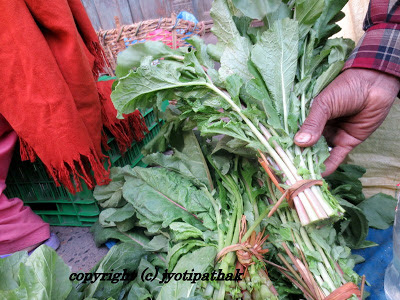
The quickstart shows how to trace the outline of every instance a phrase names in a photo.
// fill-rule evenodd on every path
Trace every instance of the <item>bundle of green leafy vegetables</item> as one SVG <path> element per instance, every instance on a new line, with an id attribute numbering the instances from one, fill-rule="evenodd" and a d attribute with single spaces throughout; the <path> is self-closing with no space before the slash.
<path id="1" fill-rule="evenodd" d="M 132 46 L 119 55 L 116 73 L 119 79 L 112 94 L 113 103 L 120 114 L 129 113 L 139 108 L 160 107 L 163 100 L 178 100 L 175 108 L 180 114 L 179 119 L 164 126 L 164 134 L 171 134 L 174 126 L 197 127 L 203 136 L 225 135 L 230 138 L 223 141 L 225 148 L 229 147 L 233 152 L 244 148 L 255 157 L 258 150 L 266 152 L 270 160 L 270 166 L 281 179 L 281 183 L 288 187 L 303 179 L 320 179 L 324 167 L 323 163 L 329 154 L 328 147 L 323 138 L 313 148 L 301 149 L 293 143 L 293 137 L 306 117 L 312 99 L 332 80 L 338 75 L 353 44 L 351 40 L 329 37 L 341 29 L 334 23 L 343 17 L 341 10 L 347 0 L 307 0 L 287 1 L 275 0 L 261 1 L 215 0 L 211 12 L 214 24 L 212 31 L 218 38 L 218 44 L 205 46 L 198 37 L 189 41 L 195 48 L 172 49 L 158 42 L 150 42 Z M 337 219 L 344 211 L 325 186 L 320 187 L 314 186 L 306 189 L 293 199 L 301 224 L 305 225 L 332 217 Z M 263 20 L 263 27 L 251 26 L 253 19 Z M 220 63 L 219 71 L 215 70 L 215 61 Z"/>
<path id="2" fill-rule="evenodd" d="M 219 264 L 215 258 L 221 248 L 240 242 L 239 238 L 242 215 L 246 216 L 247 234 L 264 231 L 270 235 L 262 247 L 268 249 L 263 258 L 279 266 L 283 265 L 282 256 L 285 261 L 293 262 L 283 250 L 282 242 L 286 243 L 293 253 L 304 252 L 310 271 L 327 294 L 348 281 L 359 282 L 359 277 L 352 270 L 356 262 L 360 262 L 362 258 L 351 255 L 350 248 L 371 247 L 373 243 L 365 241 L 369 224 L 374 227 L 393 222 L 394 199 L 381 193 L 366 200 L 362 194 L 360 178 L 365 171 L 361 167 L 344 165 L 328 179 L 334 195 L 346 210 L 345 218 L 334 227 L 328 226 L 321 228 L 302 227 L 298 222 L 295 211 L 286 206 L 280 208 L 277 214 L 269 218 L 264 217 L 270 209 L 278 191 L 258 168 L 257 161 L 246 159 L 217 148 L 218 140 L 207 142 L 200 138 L 200 144 L 192 131 L 181 131 L 179 137 L 171 140 L 173 154 L 153 153 L 144 158 L 145 162 L 156 167 L 151 168 L 129 167 L 112 169 L 112 183 L 108 186 L 96 187 L 94 196 L 105 209 L 93 229 L 97 243 L 102 244 L 110 238 L 141 247 L 147 252 L 147 265 L 156 267 L 175 273 L 193 270 L 202 273 L 222 269 L 226 272 L 233 272 L 238 266 L 238 253 L 231 252 Z M 277 267 L 268 265 L 254 256 L 255 263 L 251 267 L 251 273 L 245 283 L 199 282 L 193 283 L 181 280 L 173 280 L 165 284 L 160 274 L 157 289 L 153 286 L 146 294 L 158 299 L 241 299 L 249 296 L 253 299 L 274 299 L 276 290 L 278 299 L 297 299 L 304 298 L 302 290 L 293 286 Z M 378 218 L 376 206 L 381 200 L 388 204 L 388 209 Z M 137 279 L 138 285 L 145 289 L 147 283 Z M 263 274 L 267 273 L 268 279 L 264 281 Z M 365 216 L 374 215 L 374 220 Z M 268 184 L 260 186 L 263 181 Z"/>
<path id="3" fill-rule="evenodd" d="M 201 39 L 195 38 L 189 41 L 195 48 L 171 49 L 161 43 L 151 42 L 130 47 L 119 56 L 117 71 L 118 81 L 112 94 L 112 99 L 119 114 L 152 107 L 159 111 L 164 100 L 176 100 L 176 105 L 163 114 L 166 123 L 153 146 L 159 143 L 158 150 L 164 150 L 172 135 L 180 134 L 179 130 L 189 131 L 196 127 L 204 137 L 225 136 L 216 147 L 235 153 L 245 150 L 254 159 L 260 151 L 266 171 L 272 170 L 280 177 L 280 185 L 274 181 L 280 191 L 275 192 L 268 177 L 263 182 L 271 204 L 276 203 L 282 188 L 288 188 L 305 179 L 320 179 L 324 161 L 329 154 L 328 147 L 323 137 L 313 148 L 301 149 L 293 143 L 293 138 L 305 118 L 312 99 L 339 73 L 354 42 L 343 39 L 327 39 L 341 28 L 333 24 L 344 15 L 339 11 L 347 1 L 313 0 L 285 1 L 276 0 L 247 2 L 241 1 L 215 0 L 211 12 L 214 21 L 213 32 L 218 38 L 218 45 L 205 46 Z M 335 232 L 331 224 L 346 212 L 324 183 L 322 187 L 312 186 L 301 191 L 292 199 L 297 212 L 278 210 L 279 224 L 284 225 L 291 222 L 298 227 L 298 233 L 289 230 L 292 248 L 283 247 L 287 254 L 296 249 L 298 257 L 304 257 L 305 269 L 314 275 L 302 274 L 304 281 L 292 274 L 298 280 L 294 282 L 307 298 L 318 299 L 328 295 L 348 281 L 358 282 L 357 276 L 338 263 L 339 257 L 333 255 L 323 242 L 318 243 L 317 224 L 328 224 L 324 230 Z M 250 186 L 234 178 L 240 176 L 238 162 L 232 172 L 224 174 L 213 166 L 233 199 L 235 212 L 223 214 L 223 204 L 213 198 L 214 189 L 208 185 L 207 197 L 214 212 L 218 235 L 218 250 L 224 254 L 221 264 L 224 273 L 235 264 L 235 254 L 223 250 L 241 248 L 247 242 L 251 245 L 264 240 L 261 234 L 253 235 L 257 228 L 252 226 L 244 234 L 248 220 L 241 223 L 244 205 L 239 196 L 241 185 Z M 214 293 L 214 298 L 223 299 L 228 294 L 235 298 L 237 286 L 226 286 L 222 282 Z M 257 198 L 251 199 L 257 226 L 267 216 L 268 208 L 259 214 Z M 251 27 L 253 19 L 263 20 L 263 27 Z M 262 261 L 260 251 L 252 256 L 256 264 Z M 208 217 L 202 225 L 210 223 L 211 210 L 201 212 Z M 232 225 L 225 236 L 221 228 L 228 222 Z M 215 60 L 221 64 L 219 70 L 215 70 Z M 269 292 L 276 295 L 275 288 L 270 287 Z M 311 233 L 301 226 L 309 225 Z M 297 263 L 292 260 L 298 270 L 300 259 Z M 247 261 L 245 268 L 254 264 Z M 238 260 L 242 255 L 236 250 Z M 220 185 L 215 188 L 220 194 Z"/>
<path id="4" fill-rule="evenodd" d="M 215 0 L 212 7 L 213 30 L 219 41 L 217 45 L 204 45 L 199 37 L 189 40 L 194 48 L 171 49 L 161 43 L 149 42 L 132 46 L 120 55 L 117 69 L 118 81 L 111 97 L 120 115 L 151 106 L 161 114 L 165 122 L 159 135 L 145 148 L 149 154 L 144 160 L 154 168 L 113 168 L 112 181 L 108 186 L 96 188 L 94 195 L 104 209 L 94 229 L 97 244 L 112 238 L 122 241 L 93 270 L 97 272 L 120 271 L 124 269 L 141 275 L 145 270 L 160 274 L 167 270 L 176 274 L 187 272 L 207 274 L 220 269 L 224 274 L 244 271 L 240 281 L 198 280 L 194 282 L 180 279 L 144 281 L 140 276 L 129 282 L 97 282 L 93 284 L 80 282 L 69 292 L 68 299 L 148 299 L 322 299 L 347 283 L 359 284 L 360 278 L 352 269 L 357 258 L 351 255 L 350 248 L 373 246 L 365 238 L 371 216 L 362 211 L 370 209 L 362 197 L 358 178 L 362 170 L 347 166 L 342 171 L 350 180 L 341 182 L 341 177 L 331 177 L 334 189 L 330 192 L 325 181 L 322 187 L 312 186 L 299 193 L 293 200 L 296 210 L 290 208 L 287 203 L 282 204 L 274 215 L 266 217 L 281 196 L 282 188 L 286 189 L 303 179 L 320 179 L 324 161 L 330 152 L 323 138 L 312 148 L 302 149 L 293 144 L 293 137 L 306 117 L 311 101 L 340 71 L 353 43 L 344 39 L 327 39 L 340 29 L 335 23 L 344 16 L 340 11 L 346 0 L 261 1 Z M 13 273 L 14 289 L 6 289 L 5 295 L 29 292 L 32 286 L 24 283 L 23 277 L 15 275 L 22 266 L 18 262 Z M 274 187 L 272 178 L 257 164 L 258 152 L 267 157 L 262 162 L 280 178 L 280 185 Z M 164 112 L 160 112 L 163 100 L 177 100 Z M 263 26 L 252 27 L 254 19 L 263 20 Z M 173 147 L 172 154 L 162 154 L 169 146 Z M 194 136 L 195 127 L 202 137 Z M 382 225 L 388 220 L 381 214 Z M 215 62 L 219 62 L 220 68 L 215 70 Z"/>
<path id="5" fill-rule="evenodd" d="M 282 265 L 282 261 L 278 256 L 283 250 L 282 242 L 286 243 L 293 253 L 297 253 L 297 246 L 304 253 L 310 270 L 326 295 L 348 281 L 358 282 L 359 276 L 352 271 L 354 262 L 346 241 L 334 228 L 328 226 L 318 229 L 309 227 L 305 228 L 299 224 L 296 213 L 286 205 L 278 209 L 278 214 L 266 219 L 266 215 L 271 209 L 279 191 L 272 185 L 265 174 L 259 170 L 257 161 L 252 161 L 218 148 L 218 140 L 208 143 L 202 139 L 200 145 L 192 131 L 182 131 L 179 137 L 169 141 L 174 146 L 173 154 L 167 155 L 156 153 L 148 155 L 144 160 L 148 164 L 160 167 L 150 168 L 122 168 L 112 170 L 112 183 L 105 187 L 97 187 L 94 194 L 96 198 L 105 209 L 100 216 L 100 222 L 95 228 L 97 243 L 103 243 L 111 237 L 124 241 L 139 242 L 147 235 L 152 237 L 151 241 L 147 238 L 145 245 L 152 251 L 165 251 L 165 268 L 174 273 L 195 269 L 196 273 L 222 269 L 224 273 L 235 272 L 236 268 L 243 269 L 238 263 L 240 256 L 238 252 L 229 252 L 220 263 L 215 263 L 216 255 L 224 248 L 244 242 L 254 232 L 266 232 L 270 237 L 259 245 L 270 250 L 262 258 L 253 256 L 254 264 L 241 264 L 253 272 L 251 277 L 244 283 L 215 282 L 204 285 L 182 281 L 172 281 L 162 286 L 158 299 L 176 299 L 197 296 L 201 299 L 247 299 L 273 299 L 277 297 L 284 299 L 303 292 L 295 288 L 274 268 L 266 267 L 262 259 L 266 257 L 276 264 Z M 338 184 L 338 189 L 347 191 L 348 195 L 361 194 L 360 189 L 350 193 L 342 184 Z M 248 228 L 244 234 L 240 235 L 243 214 Z M 138 226 L 145 229 L 144 236 L 137 235 Z M 149 244 L 159 246 L 151 248 Z M 263 181 L 268 183 L 260 186 Z M 290 261 L 285 252 L 284 256 Z M 201 252 L 203 257 L 199 258 Z"/>

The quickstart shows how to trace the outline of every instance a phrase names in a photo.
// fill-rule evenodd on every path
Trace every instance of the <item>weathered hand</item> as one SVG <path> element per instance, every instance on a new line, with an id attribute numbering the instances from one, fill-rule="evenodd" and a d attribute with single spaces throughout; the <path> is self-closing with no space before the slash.
<path id="1" fill-rule="evenodd" d="M 346 70 L 341 74 L 315 98 L 309 114 L 301 128 L 295 137 L 295 143 L 301 147 L 306 147 L 311 146 L 316 143 L 322 134 L 326 137 L 328 144 L 333 147 L 330 153 L 330 157 L 325 161 L 326 171 L 321 175 L 326 176 L 332 173 L 345 158 L 351 150 L 367 138 L 379 127 L 386 117 L 400 89 L 400 80 L 396 77 L 374 70 L 353 68 Z"/>

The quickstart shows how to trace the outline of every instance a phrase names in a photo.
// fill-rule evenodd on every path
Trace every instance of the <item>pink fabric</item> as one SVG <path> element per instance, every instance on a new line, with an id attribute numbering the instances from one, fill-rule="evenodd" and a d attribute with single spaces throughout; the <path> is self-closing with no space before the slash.
<path id="1" fill-rule="evenodd" d="M 2 115 L 0 115 L 0 255 L 11 253 L 18 251 L 41 242 L 49 238 L 50 234 L 50 226 L 46 223 L 27 206 L 23 206 L 23 201 L 17 198 L 9 199 L 2 193 L 6 187 L 5 182 L 7 175 L 13 152 L 14 146 L 17 140 L 17 135 L 12 129 Z"/>

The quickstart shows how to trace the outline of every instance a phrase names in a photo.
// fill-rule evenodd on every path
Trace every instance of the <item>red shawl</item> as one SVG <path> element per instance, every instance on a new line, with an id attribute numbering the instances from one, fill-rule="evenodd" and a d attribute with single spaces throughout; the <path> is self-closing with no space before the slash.
<path id="1" fill-rule="evenodd" d="M 63 184 L 72 192 L 82 189 L 79 182 L 82 178 L 91 189 L 96 184 L 105 184 L 109 182 L 109 172 L 104 167 L 104 156 L 101 149 L 102 131 L 103 124 L 107 125 L 116 136 L 121 149 L 125 149 L 133 138 L 143 139 L 142 131 L 147 130 L 140 114 L 122 121 L 117 121 L 109 97 L 109 92 L 99 97 L 96 80 L 105 63 L 104 55 L 94 30 L 80 0 L 14 0 L 0 2 L 1 17 L 0 22 L 0 68 L 0 111 L 20 137 L 21 159 L 34 161 L 37 155 L 45 165 L 50 175 L 57 184 Z M 128 132 L 135 127 L 135 133 Z M 115 127 L 123 129 L 112 131 Z"/>

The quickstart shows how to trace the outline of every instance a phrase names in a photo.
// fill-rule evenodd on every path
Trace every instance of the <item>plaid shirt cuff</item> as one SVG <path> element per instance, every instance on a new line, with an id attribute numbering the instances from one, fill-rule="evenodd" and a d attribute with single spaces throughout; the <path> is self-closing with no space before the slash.
<path id="1" fill-rule="evenodd" d="M 359 42 L 346 62 L 343 70 L 350 68 L 364 68 L 376 70 L 391 74 L 400 78 L 400 24 L 386 23 L 380 23 L 382 24 L 375 25 L 369 28 Z"/>

